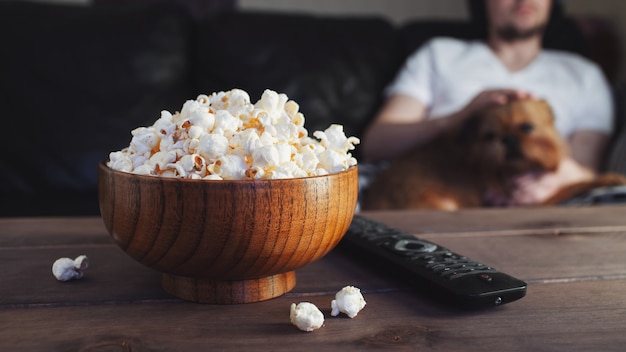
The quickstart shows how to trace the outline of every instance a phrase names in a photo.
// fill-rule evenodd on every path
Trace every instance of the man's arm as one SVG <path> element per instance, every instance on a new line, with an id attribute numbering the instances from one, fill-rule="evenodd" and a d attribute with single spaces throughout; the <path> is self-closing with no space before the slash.
<path id="1" fill-rule="evenodd" d="M 425 143 L 439 134 L 464 120 L 475 112 L 488 106 L 505 104 L 509 101 L 515 99 L 527 99 L 534 98 L 529 93 L 517 90 L 505 89 L 483 91 L 477 95 L 461 110 L 450 115 L 431 119 L 426 118 L 427 106 L 417 99 L 406 95 L 398 94 L 390 97 L 377 116 L 364 133 L 360 147 L 361 154 L 367 161 L 377 161 L 391 158 L 396 156 L 416 145 Z"/>
<path id="2" fill-rule="evenodd" d="M 434 120 L 426 120 L 426 107 L 422 102 L 412 97 L 404 95 L 393 95 L 385 104 L 374 120 L 368 127 L 364 134 L 360 148 L 362 154 L 368 161 L 376 161 L 391 158 L 407 150 L 421 140 L 426 140 L 444 128 L 442 121 Z"/>

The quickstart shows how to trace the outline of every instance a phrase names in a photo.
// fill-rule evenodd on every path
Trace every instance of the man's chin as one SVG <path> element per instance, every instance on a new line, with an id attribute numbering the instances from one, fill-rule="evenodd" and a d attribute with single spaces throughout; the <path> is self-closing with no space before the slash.
<path id="1" fill-rule="evenodd" d="M 546 25 L 541 25 L 526 29 L 521 29 L 517 27 L 513 26 L 508 26 L 502 27 L 497 29 L 497 34 L 500 39 L 508 42 L 512 42 L 530 39 L 535 37 L 542 36 L 545 31 Z"/>

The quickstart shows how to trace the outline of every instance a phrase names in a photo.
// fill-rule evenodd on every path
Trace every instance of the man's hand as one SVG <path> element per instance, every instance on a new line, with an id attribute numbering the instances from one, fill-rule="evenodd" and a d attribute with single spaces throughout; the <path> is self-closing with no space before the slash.
<path id="1" fill-rule="evenodd" d="M 490 106 L 499 105 L 503 105 L 515 100 L 530 99 L 536 99 L 531 93 L 519 90 L 511 89 L 496 89 L 494 90 L 487 90 L 483 91 L 474 97 L 466 106 L 463 110 L 466 112 L 466 115 L 470 115 L 477 111 L 484 109 Z"/>

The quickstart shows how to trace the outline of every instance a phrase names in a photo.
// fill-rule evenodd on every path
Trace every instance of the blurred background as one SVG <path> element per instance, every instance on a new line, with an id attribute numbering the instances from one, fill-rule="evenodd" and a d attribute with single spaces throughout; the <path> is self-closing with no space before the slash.
<path id="1" fill-rule="evenodd" d="M 257 11 L 272 11 L 332 15 L 367 16 L 382 16 L 399 25 L 414 19 L 467 19 L 469 15 L 465 1 L 455 0 L 292 0 L 179 0 L 194 7 L 198 11 L 210 12 L 230 7 L 235 9 Z M 561 0 L 567 16 L 575 19 L 585 31 L 586 35 L 593 38 L 591 42 L 597 44 L 599 50 L 603 51 L 603 57 L 595 60 L 602 61 L 611 81 L 626 81 L 626 65 L 620 56 L 626 45 L 626 0 Z M 40 2 L 74 4 L 89 4 L 95 2 L 130 2 L 127 0 L 36 0 Z"/>
<path id="2" fill-rule="evenodd" d="M 0 103 L 5 134 L 0 139 L 0 166 L 0 216 L 59 215 L 98 214 L 97 193 L 97 167 L 111 152 L 128 146 L 131 129 L 152 124 L 163 110 L 178 111 L 184 101 L 200 94 L 238 88 L 246 90 L 255 102 L 266 87 L 284 93 L 300 104 L 309 131 L 324 129 L 332 123 L 342 124 L 347 135 L 359 136 L 381 104 L 382 92 L 408 54 L 434 34 L 476 40 L 480 25 L 472 21 L 466 0 L 0 0 L 0 42 L 4 45 L 0 61 Z M 544 46 L 581 53 L 599 64 L 614 90 L 616 105 L 616 132 L 606 155 L 606 169 L 626 174 L 626 70 L 622 59 L 626 41 L 626 2 L 622 0 L 555 0 L 559 5 L 559 19 L 547 30 Z"/>

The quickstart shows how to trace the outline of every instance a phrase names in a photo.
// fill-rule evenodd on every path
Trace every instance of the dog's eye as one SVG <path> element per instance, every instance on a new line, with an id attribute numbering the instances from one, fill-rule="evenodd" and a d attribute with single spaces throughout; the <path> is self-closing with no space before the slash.
<path id="1" fill-rule="evenodd" d="M 523 123 L 519 125 L 519 129 L 524 133 L 528 133 L 527 134 L 533 131 L 534 127 L 532 124 L 528 123 Z"/>

